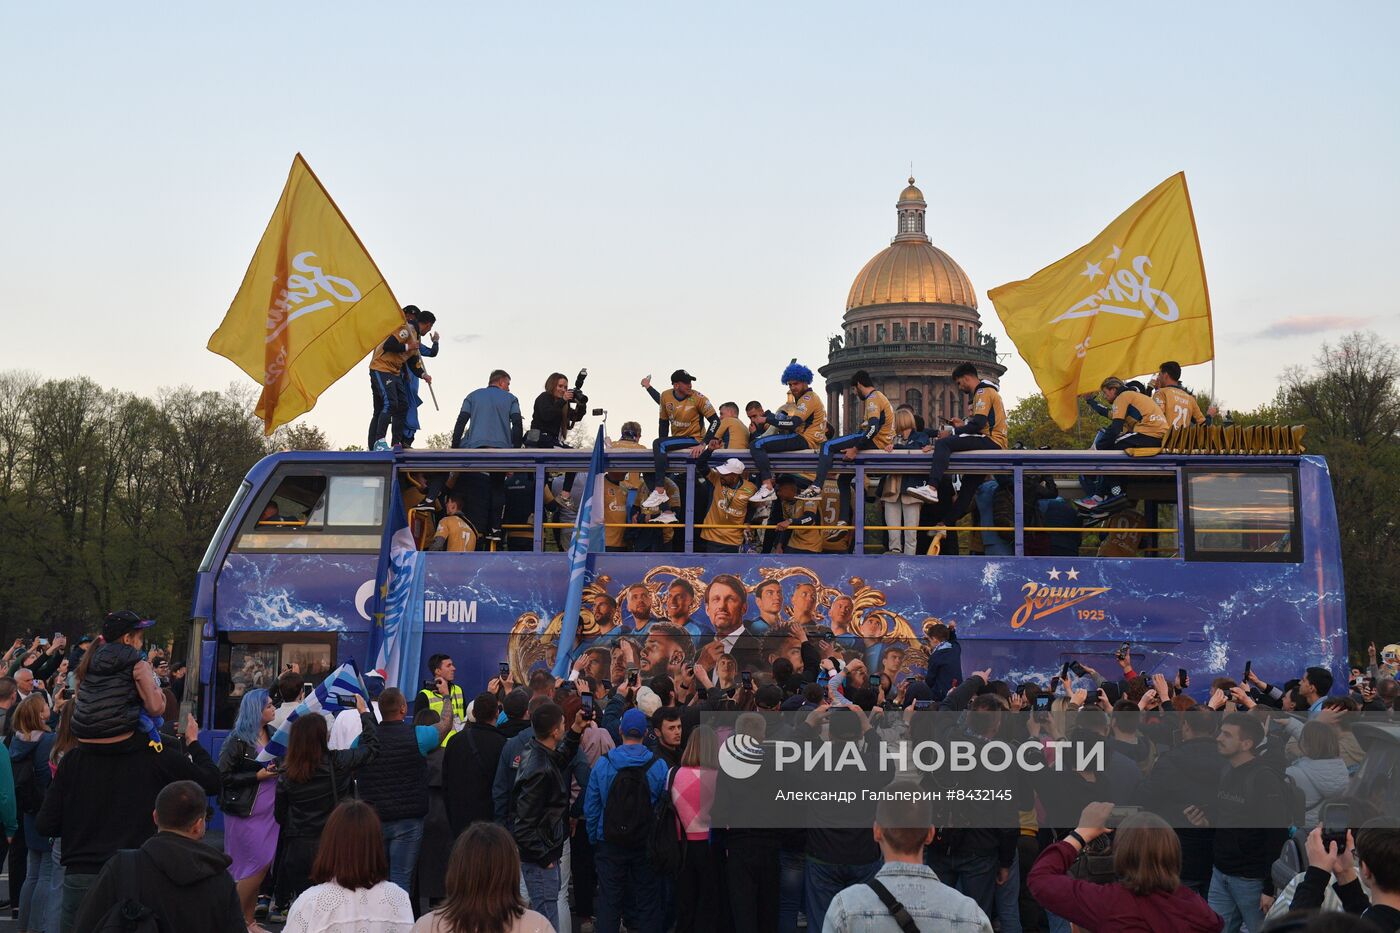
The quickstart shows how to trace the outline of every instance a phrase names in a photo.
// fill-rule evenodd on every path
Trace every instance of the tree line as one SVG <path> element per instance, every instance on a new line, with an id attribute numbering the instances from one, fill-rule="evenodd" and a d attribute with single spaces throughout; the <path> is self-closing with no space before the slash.
<path id="1" fill-rule="evenodd" d="M 153 398 L 101 387 L 88 378 L 44 379 L 25 371 L 0 371 L 0 628 L 6 641 L 22 635 L 91 632 L 108 609 L 130 607 L 158 619 L 162 636 L 175 636 L 187 616 L 197 567 L 224 510 L 248 469 L 261 457 L 278 450 L 322 450 L 331 447 L 324 432 L 310 423 L 293 424 L 266 439 L 253 412 L 255 393 L 239 385 L 218 393 L 185 387 L 163 390 Z M 1353 652 L 1362 653 L 1367 642 L 1396 640 L 1390 620 L 1400 598 L 1400 474 L 1400 353 L 1375 335 L 1356 333 L 1320 350 L 1312 366 L 1286 370 L 1275 398 L 1255 411 L 1230 413 L 1237 423 L 1306 423 L 1308 450 L 1328 458 L 1336 497 Z M 1029 447 L 1080 448 L 1088 446 L 1101 419 L 1081 402 L 1080 423 L 1064 432 L 1050 420 L 1042 395 L 1024 398 L 1008 415 L 1010 439 Z M 446 435 L 426 438 L 424 447 L 447 446 Z"/>

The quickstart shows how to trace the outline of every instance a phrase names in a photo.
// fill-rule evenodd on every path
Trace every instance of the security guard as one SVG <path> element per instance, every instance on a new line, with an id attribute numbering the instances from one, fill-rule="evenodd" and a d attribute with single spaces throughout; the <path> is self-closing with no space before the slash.
<path id="1" fill-rule="evenodd" d="M 454 683 L 455 671 L 455 664 L 449 655 L 439 653 L 431 656 L 428 663 L 433 676 L 433 686 L 422 689 L 415 700 L 414 715 L 424 709 L 431 709 L 441 716 L 444 702 L 450 697 L 454 723 L 465 724 L 466 718 L 466 703 L 462 689 Z M 441 744 L 445 746 L 455 732 L 449 732 Z"/>

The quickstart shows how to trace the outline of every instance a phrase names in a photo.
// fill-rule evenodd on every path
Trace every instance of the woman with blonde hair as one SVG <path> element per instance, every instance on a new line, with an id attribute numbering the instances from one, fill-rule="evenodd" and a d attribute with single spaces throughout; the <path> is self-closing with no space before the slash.
<path id="1" fill-rule="evenodd" d="M 884 477 L 879 488 L 885 525 L 892 528 L 887 533 L 887 553 L 894 554 L 913 555 L 917 553 L 917 534 L 913 526 L 918 526 L 922 500 L 907 493 L 908 488 L 921 484 L 921 478 L 913 474 L 892 474 Z M 913 413 L 909 407 L 901 405 L 894 412 L 894 435 L 886 451 L 921 449 L 929 442 L 927 435 L 917 431 Z M 892 530 L 899 525 L 899 530 Z"/>
<path id="2" fill-rule="evenodd" d="M 475 822 L 465 829 L 453 847 L 448 866 L 446 882 L 447 898 L 437 909 L 419 919 L 412 927 L 412 933 L 554 933 L 554 928 L 542 914 L 529 909 L 520 891 L 520 862 L 517 846 L 509 832 L 495 823 Z"/>

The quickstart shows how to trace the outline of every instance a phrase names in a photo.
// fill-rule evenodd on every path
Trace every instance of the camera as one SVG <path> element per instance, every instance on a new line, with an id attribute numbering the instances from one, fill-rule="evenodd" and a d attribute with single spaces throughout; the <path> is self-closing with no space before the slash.
<path id="1" fill-rule="evenodd" d="M 573 386 L 574 398 L 574 402 L 581 406 L 586 406 L 588 402 L 588 396 L 582 392 L 581 388 L 588 375 L 588 371 L 586 367 L 580 369 L 577 375 Z"/>

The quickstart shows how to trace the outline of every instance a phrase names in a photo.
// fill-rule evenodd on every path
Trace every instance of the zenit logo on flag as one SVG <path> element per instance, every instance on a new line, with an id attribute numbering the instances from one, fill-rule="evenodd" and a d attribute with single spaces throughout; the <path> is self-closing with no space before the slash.
<path id="1" fill-rule="evenodd" d="M 988 292 L 998 314 L 1046 398 L 1051 416 L 1063 428 L 1070 428 L 1077 415 L 1077 395 L 1096 390 L 1108 376 L 1128 377 L 1154 371 L 1163 360 L 1174 359 L 1186 365 L 1208 361 L 1213 357 L 1213 337 L 1204 269 L 1184 174 L 1178 173 L 1160 184 L 1115 220 L 1090 243 L 1025 280 L 1003 285 Z"/>
<path id="2" fill-rule="evenodd" d="M 273 215 L 260 241 L 237 294 L 218 330 L 209 338 L 208 349 L 231 360 L 264 387 L 255 412 L 263 419 L 267 435 L 312 408 L 320 394 L 350 369 L 404 320 L 397 302 L 373 260 L 302 156 L 297 154 Z"/>

